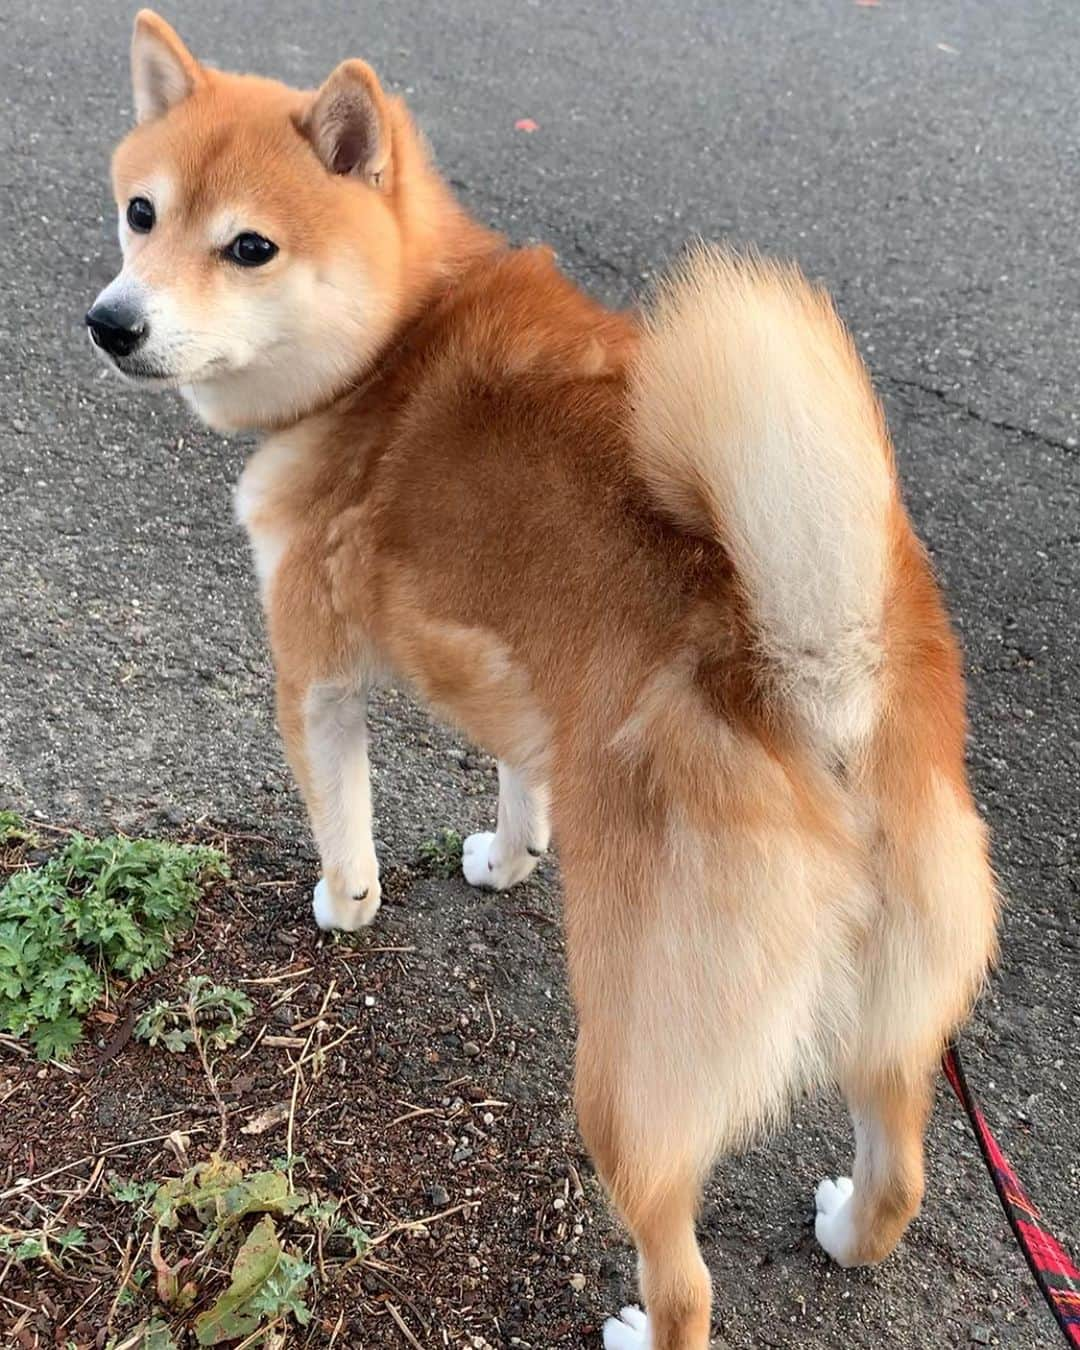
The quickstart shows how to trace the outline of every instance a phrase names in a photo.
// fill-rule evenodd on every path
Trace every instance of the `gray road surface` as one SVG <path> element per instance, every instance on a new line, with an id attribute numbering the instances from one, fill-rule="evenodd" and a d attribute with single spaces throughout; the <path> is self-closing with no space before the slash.
<path id="1" fill-rule="evenodd" d="M 1077 981 L 1080 495 L 1077 221 L 1080 217 L 1080 8 L 1074 0 L 881 0 L 877 6 L 846 0 L 469 0 L 438 6 L 411 0 L 241 6 L 189 0 L 169 11 L 199 55 L 312 85 L 345 55 L 364 55 L 409 98 L 465 201 L 517 240 L 549 239 L 572 274 L 610 302 L 629 301 L 691 234 L 743 240 L 794 258 L 831 287 L 869 360 L 891 417 L 911 508 L 942 573 L 967 652 L 972 694 L 972 767 L 1008 902 L 1002 967 L 970 1033 L 970 1066 L 1020 1166 L 1062 1234 L 1080 1246 L 1080 1127 L 1070 1089 L 1080 1057 Z M 195 427 L 177 401 L 143 401 L 103 375 L 80 331 L 81 312 L 117 264 L 106 157 L 128 120 L 128 4 L 39 0 L 6 10 L 0 57 L 0 159 L 4 241 L 0 293 L 0 795 L 57 820 L 135 825 L 209 815 L 296 839 L 301 828 L 272 725 L 267 664 L 249 562 L 231 521 L 229 492 L 246 450 Z M 932 1134 L 932 1198 L 903 1253 L 879 1273 L 838 1277 L 795 1243 L 812 1179 L 849 1151 L 839 1113 L 806 1114 L 777 1142 L 725 1167 L 704 1217 L 721 1333 L 730 1345 L 1051 1345 L 1054 1330 L 1036 1305 L 967 1138 L 943 1097 Z M 438 825 L 482 818 L 491 801 L 461 802 L 449 768 L 459 742 L 393 696 L 377 708 L 379 834 L 389 862 Z M 522 116 L 540 124 L 533 136 L 513 129 Z"/>

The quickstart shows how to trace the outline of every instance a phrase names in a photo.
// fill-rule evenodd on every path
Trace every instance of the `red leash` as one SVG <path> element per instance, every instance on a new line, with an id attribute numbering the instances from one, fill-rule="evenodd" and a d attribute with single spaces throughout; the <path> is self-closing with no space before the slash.
<path id="1" fill-rule="evenodd" d="M 1042 1218 L 997 1142 L 968 1085 L 955 1041 L 950 1044 L 943 1057 L 944 1072 L 971 1122 L 975 1136 L 1007 1219 L 1036 1282 L 1068 1343 L 1080 1348 L 1080 1272 L 1059 1243 L 1046 1228 Z"/>

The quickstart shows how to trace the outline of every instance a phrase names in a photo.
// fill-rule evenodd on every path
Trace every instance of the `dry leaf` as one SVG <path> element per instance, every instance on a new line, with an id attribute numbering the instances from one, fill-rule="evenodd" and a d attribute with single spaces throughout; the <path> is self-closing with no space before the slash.
<path id="1" fill-rule="evenodd" d="M 174 1130 L 168 1136 L 165 1142 L 172 1152 L 181 1166 L 186 1168 L 188 1160 L 188 1147 L 190 1143 L 190 1136 L 179 1130 Z"/>
<path id="2" fill-rule="evenodd" d="M 261 1135 L 286 1121 L 289 1114 L 289 1107 L 287 1103 L 278 1103 L 251 1117 L 241 1128 L 240 1133 L 247 1135 Z"/>

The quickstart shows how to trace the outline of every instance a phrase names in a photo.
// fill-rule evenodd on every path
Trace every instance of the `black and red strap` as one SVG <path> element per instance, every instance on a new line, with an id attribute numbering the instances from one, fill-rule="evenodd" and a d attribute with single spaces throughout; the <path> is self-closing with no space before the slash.
<path id="1" fill-rule="evenodd" d="M 1046 1228 L 1043 1219 L 996 1140 L 967 1082 L 955 1040 L 949 1046 L 943 1058 L 943 1069 L 970 1122 L 1006 1217 L 1036 1282 L 1068 1343 L 1080 1348 L 1080 1272 L 1060 1244 Z"/>

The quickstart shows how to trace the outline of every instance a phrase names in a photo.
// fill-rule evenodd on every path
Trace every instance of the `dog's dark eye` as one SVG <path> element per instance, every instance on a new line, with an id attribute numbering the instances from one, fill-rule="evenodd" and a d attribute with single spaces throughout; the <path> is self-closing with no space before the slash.
<path id="1" fill-rule="evenodd" d="M 245 232 L 235 238 L 225 251 L 228 258 L 244 266 L 251 267 L 261 266 L 270 261 L 278 251 L 277 245 L 262 236 L 252 232 Z"/>
<path id="2" fill-rule="evenodd" d="M 156 217 L 153 205 L 149 200 L 143 197 L 135 197 L 129 201 L 126 213 L 127 222 L 132 230 L 141 233 L 149 232 L 154 226 Z"/>

